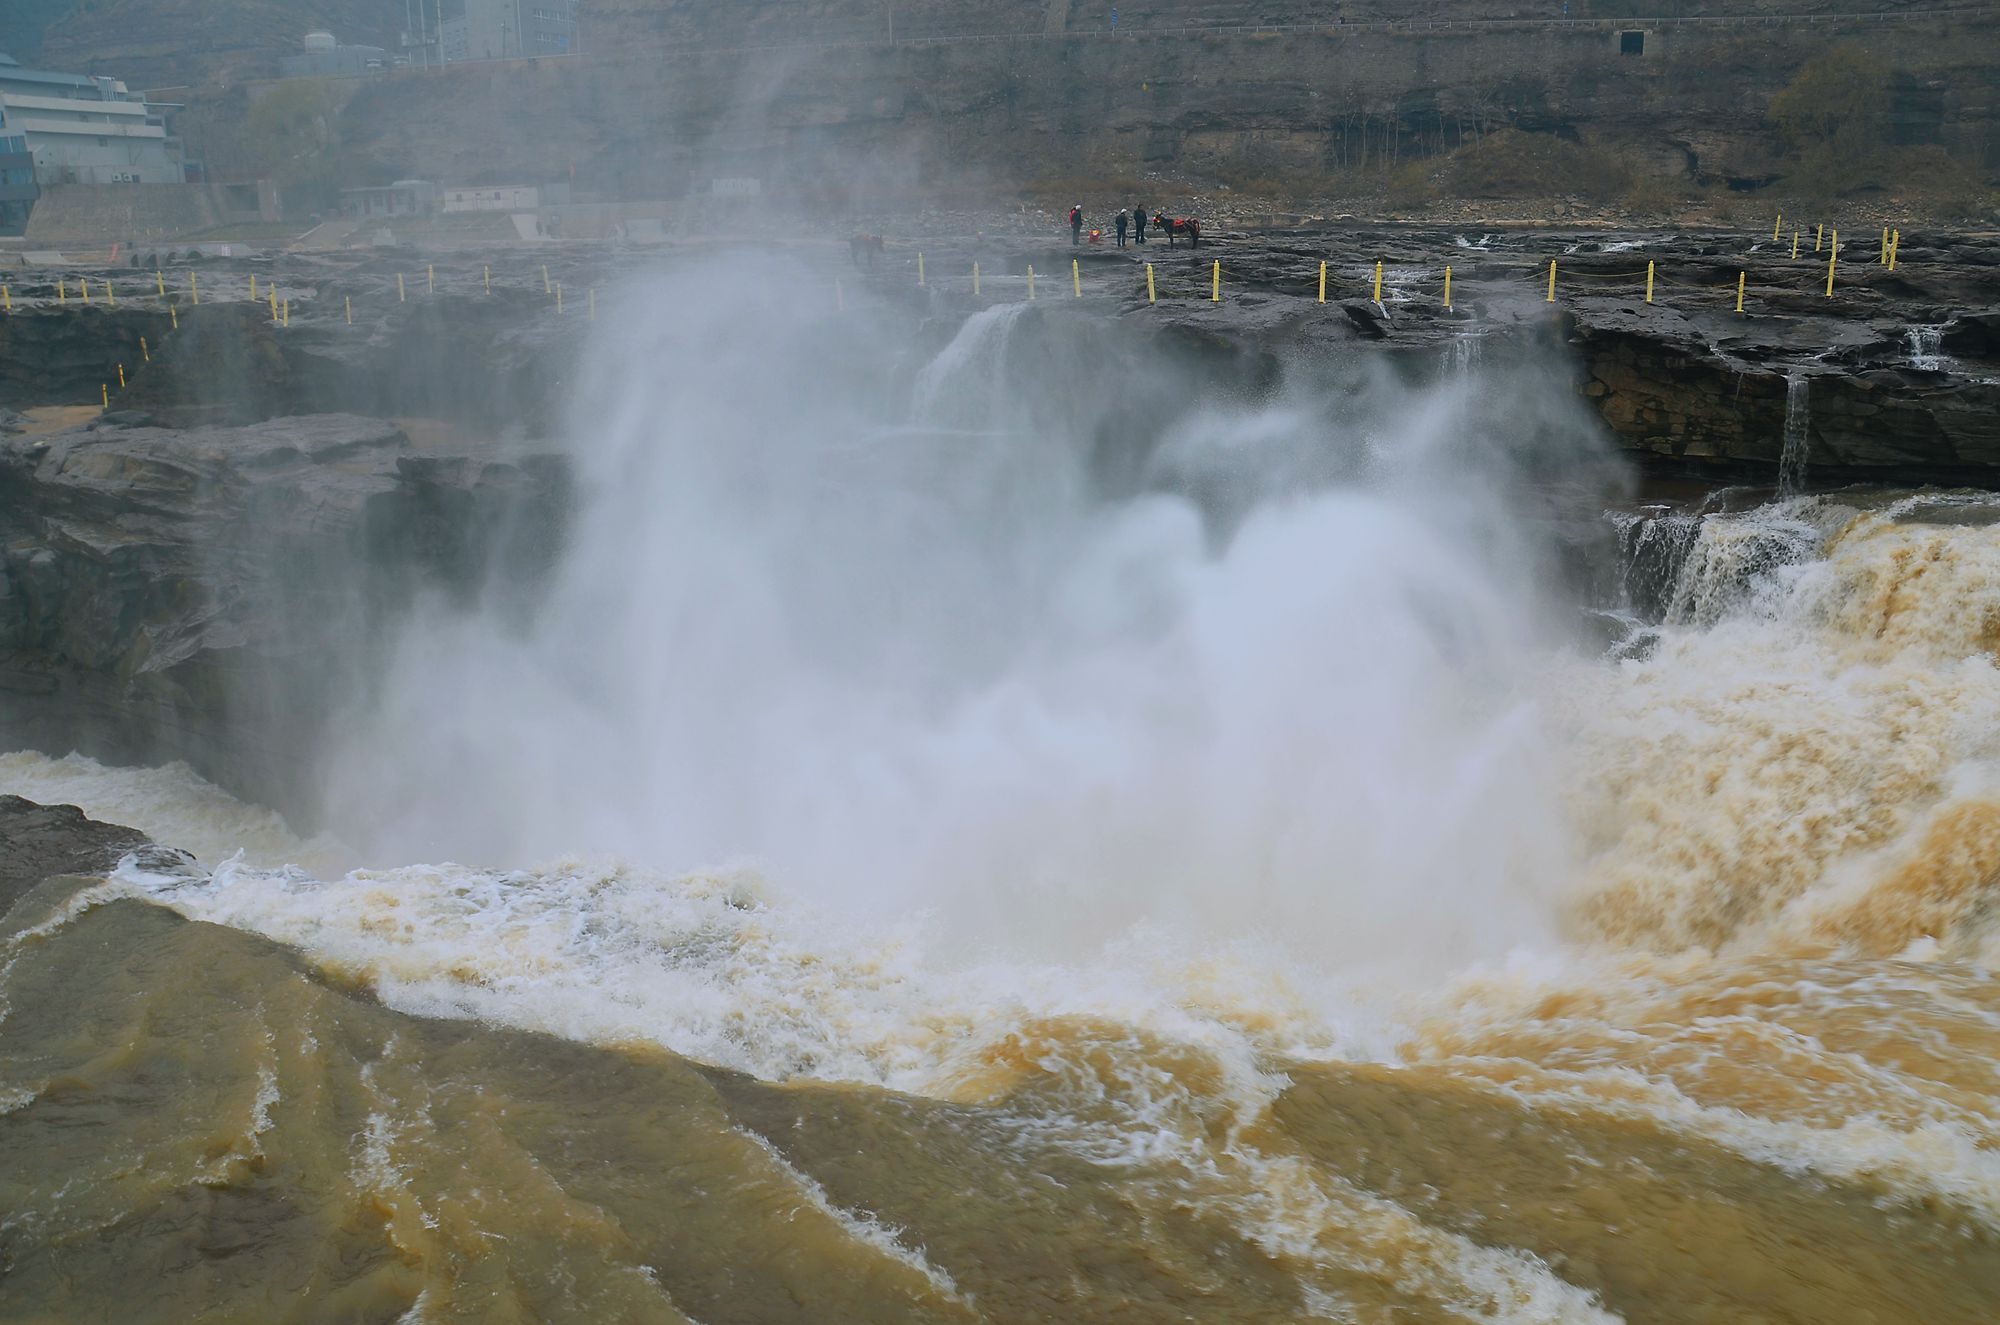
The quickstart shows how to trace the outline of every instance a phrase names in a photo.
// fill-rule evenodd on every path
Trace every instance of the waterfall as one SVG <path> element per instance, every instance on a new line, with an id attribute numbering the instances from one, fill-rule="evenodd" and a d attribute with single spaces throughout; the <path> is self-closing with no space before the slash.
<path id="1" fill-rule="evenodd" d="M 1479 333 L 1467 333 L 1454 336 L 1444 342 L 1441 348 L 1443 371 L 1450 376 L 1465 376 L 1477 371 L 1483 358 L 1483 336 Z"/>
<path id="2" fill-rule="evenodd" d="M 1792 369 L 1787 376 L 1786 407 L 1779 472 L 1778 495 L 1782 498 L 1802 495 L 1808 457 L 1810 416 L 1809 381 L 1801 369 Z"/>
<path id="3" fill-rule="evenodd" d="M 1950 361 L 1941 351 L 1941 340 L 1945 329 L 1943 325 L 1922 325 L 1909 327 L 1906 332 L 1908 363 L 1911 368 L 1929 371 L 1941 371 L 1948 367 Z"/>

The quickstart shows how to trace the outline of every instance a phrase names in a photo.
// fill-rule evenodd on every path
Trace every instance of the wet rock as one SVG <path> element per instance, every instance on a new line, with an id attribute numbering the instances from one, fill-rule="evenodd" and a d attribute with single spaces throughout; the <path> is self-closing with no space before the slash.
<path id="1" fill-rule="evenodd" d="M 13 795 L 0 795 L 0 914 L 4 914 L 20 896 L 47 878 L 65 874 L 100 875 L 110 870 L 125 853 L 150 845 L 145 835 L 133 829 L 93 821 L 74 805 L 44 805 Z"/>
<path id="2" fill-rule="evenodd" d="M 568 473 L 561 461 L 531 448 L 486 442 L 420 450 L 395 424 L 346 416 L 305 416 L 250 427 L 188 430 L 102 427 L 0 441 L 0 748 L 77 749 L 117 763 L 155 763 L 181 758 L 224 787 L 254 788 L 264 801 L 294 811 L 307 799 L 311 756 L 327 723 L 374 673 L 401 617 L 423 595 L 502 604 L 528 597 L 553 558 L 568 517 Z"/>

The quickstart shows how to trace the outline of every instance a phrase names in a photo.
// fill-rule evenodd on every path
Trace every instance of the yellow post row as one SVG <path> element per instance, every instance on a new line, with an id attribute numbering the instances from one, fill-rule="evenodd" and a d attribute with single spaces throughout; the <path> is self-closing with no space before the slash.
<path id="1" fill-rule="evenodd" d="M 1073 258 L 1072 265 L 1073 297 L 1081 299 L 1080 266 L 1077 260 Z"/>
<path id="2" fill-rule="evenodd" d="M 1649 261 L 1647 271 L 1645 302 L 1649 304 L 1653 303 L 1656 267 L 1655 261 Z"/>
<path id="3" fill-rule="evenodd" d="M 1557 265 L 1556 260 L 1552 259 L 1549 265 L 1549 270 L 1547 292 L 1545 302 L 1555 303 L 1555 295 L 1557 272 Z"/>
<path id="4" fill-rule="evenodd" d="M 161 298 L 165 298 L 166 292 L 163 271 L 156 268 L 156 281 L 158 290 L 158 294 Z"/>
<path id="5" fill-rule="evenodd" d="M 115 291 L 111 282 L 107 279 L 105 282 L 105 290 L 107 302 L 109 306 L 115 307 L 116 303 L 115 296 Z"/>
<path id="6" fill-rule="evenodd" d="M 150 354 L 148 344 L 145 337 L 141 337 L 139 342 L 142 353 L 142 362 L 150 362 Z"/>
<path id="7" fill-rule="evenodd" d="M 1443 308 L 1449 312 L 1452 308 L 1451 291 L 1452 269 L 1448 264 L 1444 271 L 1443 300 Z"/>
<path id="8" fill-rule="evenodd" d="M 104 408 L 106 413 L 109 413 L 111 409 L 111 384 L 108 382 L 102 382 L 98 384 L 98 389 L 104 393 Z"/>
<path id="9" fill-rule="evenodd" d="M 1149 304 L 1157 303 L 1154 265 L 1149 262 L 1145 264 L 1147 280 L 1147 285 Z"/>
<path id="10" fill-rule="evenodd" d="M 1892 230 L 1890 244 L 1889 261 L 1888 266 L 1891 271 L 1895 270 L 1899 259 L 1900 235 L 1900 230 Z"/>
<path id="11" fill-rule="evenodd" d="M 59 277 L 58 288 L 59 305 L 66 304 L 67 299 L 66 290 L 66 282 Z"/>
<path id="12" fill-rule="evenodd" d="M 1737 289 L 1735 311 L 1741 314 L 1744 310 L 1744 305 L 1746 273 L 1739 270 L 1739 279 Z"/>
<path id="13" fill-rule="evenodd" d="M 1326 303 L 1327 273 L 1328 265 L 1324 260 L 1319 265 L 1318 300 L 1320 304 Z"/>
<path id="14" fill-rule="evenodd" d="M 123 363 L 117 364 L 117 375 L 122 390 L 126 389 L 127 383 Z"/>
<path id="15" fill-rule="evenodd" d="M 1382 301 L 1383 269 L 1383 263 L 1379 260 L 1375 265 L 1373 289 L 1373 301 L 1379 305 Z"/>
<path id="16" fill-rule="evenodd" d="M 1799 244 L 1800 240 L 1800 232 L 1795 228 L 1792 239 L 1791 258 L 1796 259 L 1798 255 Z"/>
<path id="17" fill-rule="evenodd" d="M 289 327 L 289 299 L 287 298 L 282 303 L 282 314 L 280 326 Z"/>
<path id="18" fill-rule="evenodd" d="M 1836 228 L 1833 232 L 1828 258 L 1828 267 L 1825 294 L 1829 298 L 1833 291 L 1838 252 L 1838 232 Z"/>
<path id="19" fill-rule="evenodd" d="M 1816 228 L 1815 245 L 1814 252 L 1818 253 L 1822 251 L 1825 229 L 1824 223 L 1820 223 Z"/>
<path id="20" fill-rule="evenodd" d="M 249 277 L 249 299 L 254 302 L 258 297 L 258 286 L 256 273 L 252 272 Z"/>
<path id="21" fill-rule="evenodd" d="M 91 302 L 89 282 L 87 278 L 81 278 L 80 283 L 83 303 L 88 306 Z"/>
<path id="22" fill-rule="evenodd" d="M 1779 240 L 1782 223 L 1782 212 L 1779 212 L 1774 222 L 1772 237 L 1773 243 Z"/>
<path id="23" fill-rule="evenodd" d="M 1889 243 L 1889 228 L 1885 226 L 1882 230 L 1878 265 L 1886 266 L 1888 261 Z"/>
<path id="24" fill-rule="evenodd" d="M 1213 262 L 1212 273 L 1212 289 L 1211 302 L 1217 303 L 1221 302 L 1220 289 L 1220 279 L 1221 275 L 1219 259 Z"/>

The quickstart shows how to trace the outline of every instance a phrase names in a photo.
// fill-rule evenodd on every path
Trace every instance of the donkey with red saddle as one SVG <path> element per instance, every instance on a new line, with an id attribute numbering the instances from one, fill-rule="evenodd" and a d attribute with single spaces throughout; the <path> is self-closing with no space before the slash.
<path id="1" fill-rule="evenodd" d="M 1201 234 L 1201 226 L 1198 220 L 1190 218 L 1169 218 L 1163 212 L 1154 216 L 1153 227 L 1158 231 L 1163 232 L 1168 236 L 1170 248 L 1175 247 L 1175 240 L 1179 237 L 1185 237 L 1189 239 L 1191 247 L 1198 248 Z"/>

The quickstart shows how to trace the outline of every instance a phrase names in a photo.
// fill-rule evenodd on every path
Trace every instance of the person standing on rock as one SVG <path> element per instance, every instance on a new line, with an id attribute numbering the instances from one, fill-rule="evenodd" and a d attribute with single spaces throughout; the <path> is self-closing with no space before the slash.
<path id="1" fill-rule="evenodd" d="M 1132 212 L 1136 243 L 1142 246 L 1146 241 L 1145 235 L 1147 222 L 1147 211 L 1142 207 L 1133 207 Z"/>
<path id="2" fill-rule="evenodd" d="M 1083 224 L 1083 216 L 1079 203 L 1070 210 L 1068 218 L 1072 234 L 1072 242 L 1073 246 L 1080 244 L 1080 237 Z"/>
<path id="3" fill-rule="evenodd" d="M 1115 216 L 1115 224 L 1117 247 L 1125 248 L 1129 222 L 1128 214 L 1122 210 Z"/>

